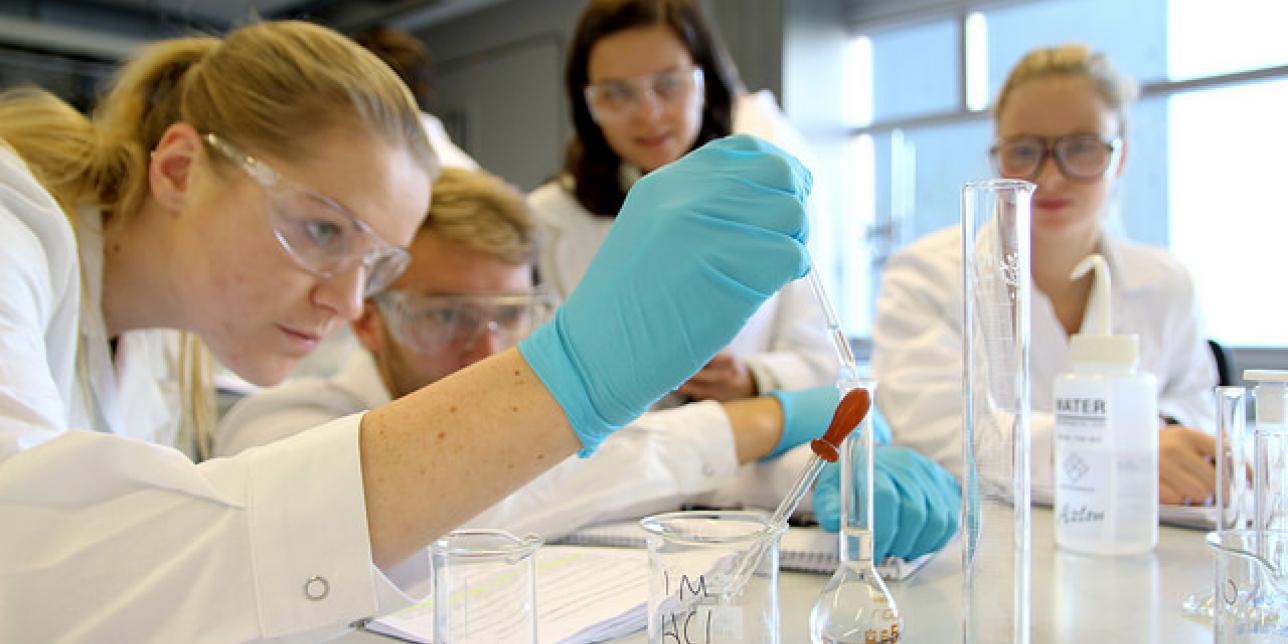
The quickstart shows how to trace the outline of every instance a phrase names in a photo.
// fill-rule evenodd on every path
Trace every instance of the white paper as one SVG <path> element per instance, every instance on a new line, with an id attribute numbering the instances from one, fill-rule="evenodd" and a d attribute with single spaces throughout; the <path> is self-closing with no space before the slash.
<path id="1" fill-rule="evenodd" d="M 545 546 L 538 550 L 536 556 L 536 601 L 538 616 L 538 635 L 540 643 L 579 644 L 623 636 L 645 627 L 648 592 L 648 564 L 646 551 L 630 549 Z M 373 621 L 365 627 L 371 631 L 416 642 L 431 642 L 433 638 L 433 604 L 431 599 L 391 615 Z M 496 607 L 498 622 L 516 612 Z M 486 611 L 488 597 L 472 598 Z M 480 641 L 500 641 L 479 633 Z"/>

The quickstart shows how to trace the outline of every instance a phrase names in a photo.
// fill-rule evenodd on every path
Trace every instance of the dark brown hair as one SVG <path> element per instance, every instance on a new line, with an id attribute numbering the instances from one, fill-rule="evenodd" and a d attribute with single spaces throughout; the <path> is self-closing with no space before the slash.
<path id="1" fill-rule="evenodd" d="M 734 94 L 742 89 L 736 70 L 727 52 L 695 3 L 689 0 L 591 0 L 579 17 L 565 71 L 565 88 L 572 111 L 574 134 L 566 149 L 563 171 L 574 180 L 574 197 L 592 214 L 614 218 L 626 196 L 619 177 L 621 158 L 611 147 L 591 115 L 583 94 L 588 82 L 588 67 L 591 49 L 602 38 L 627 29 L 660 25 L 669 27 L 684 45 L 697 66 L 703 67 L 705 77 L 705 101 L 700 129 L 694 147 L 732 133 Z"/>
<path id="2" fill-rule="evenodd" d="M 432 72 L 432 57 L 422 41 L 407 32 L 384 25 L 380 25 L 361 32 L 354 36 L 356 42 L 373 53 L 390 67 L 403 81 L 411 91 L 422 111 L 427 111 L 431 94 Z"/>

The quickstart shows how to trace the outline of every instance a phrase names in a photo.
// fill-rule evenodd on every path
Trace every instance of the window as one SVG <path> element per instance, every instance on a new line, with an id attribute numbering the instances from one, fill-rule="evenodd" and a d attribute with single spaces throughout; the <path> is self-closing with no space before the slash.
<path id="1" fill-rule="evenodd" d="M 1288 242 L 1288 216 L 1277 188 L 1284 180 L 1282 155 L 1288 152 L 1288 135 L 1282 117 L 1288 113 L 1288 78 L 1279 80 L 1177 94 L 1169 99 L 1169 138 L 1171 146 L 1167 158 L 1171 231 L 1170 248 L 1191 270 L 1203 305 L 1207 326 L 1222 343 L 1234 346 L 1263 346 L 1288 343 L 1288 287 L 1284 283 L 1284 256 Z"/>
<path id="2" fill-rule="evenodd" d="M 962 12 L 962 3 L 953 3 L 953 14 L 934 18 L 921 11 L 914 22 L 883 21 L 878 29 L 856 32 L 846 90 L 852 136 L 843 213 L 867 226 L 867 231 L 851 231 L 847 238 L 869 240 L 860 265 L 843 265 L 838 272 L 848 333 L 869 337 L 881 266 L 890 253 L 930 231 L 957 224 L 960 184 L 991 175 L 985 154 L 994 129 L 987 109 L 1012 65 L 1031 48 L 1080 41 L 1109 54 L 1117 68 L 1141 82 L 1144 94 L 1129 114 L 1130 161 L 1106 224 L 1109 229 L 1136 241 L 1168 247 L 1192 271 L 1210 335 L 1229 346 L 1282 346 L 1288 344 L 1288 301 L 1269 292 L 1258 297 L 1254 280 L 1258 270 L 1267 270 L 1288 240 L 1288 220 L 1273 193 L 1288 145 L 1288 43 L 1278 28 L 1288 22 L 1288 4 L 1249 0 L 1213 3 L 1202 0 L 1033 0 L 999 5 L 981 2 L 974 12 Z"/>

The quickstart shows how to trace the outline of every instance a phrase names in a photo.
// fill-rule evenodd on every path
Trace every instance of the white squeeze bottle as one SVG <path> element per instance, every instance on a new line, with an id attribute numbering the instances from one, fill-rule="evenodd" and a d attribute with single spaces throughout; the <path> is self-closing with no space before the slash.
<path id="1" fill-rule="evenodd" d="M 1073 370 L 1057 377 L 1054 384 L 1055 416 L 1055 534 L 1057 543 L 1064 549 L 1096 554 L 1130 554 L 1150 551 L 1158 539 L 1158 436 L 1157 387 L 1154 375 L 1137 370 L 1139 338 L 1135 335 L 1112 335 L 1110 274 L 1103 256 L 1093 253 L 1075 267 L 1071 279 L 1078 279 L 1094 268 L 1096 272 L 1081 332 L 1069 338 Z"/>

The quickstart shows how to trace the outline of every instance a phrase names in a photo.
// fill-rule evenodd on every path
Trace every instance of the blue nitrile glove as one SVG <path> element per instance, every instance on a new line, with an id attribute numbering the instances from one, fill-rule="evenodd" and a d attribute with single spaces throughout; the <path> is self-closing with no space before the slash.
<path id="1" fill-rule="evenodd" d="M 908 447 L 880 445 L 874 447 L 873 475 L 874 505 L 874 545 L 873 560 L 878 563 L 888 556 L 912 559 L 942 548 L 958 530 L 961 493 L 956 482 L 942 467 Z M 840 469 L 838 464 L 832 462 L 824 468 L 818 479 L 813 498 L 813 509 L 820 524 L 826 531 L 834 532 L 839 529 L 839 485 Z"/>
<path id="2" fill-rule="evenodd" d="M 786 391 L 772 391 L 767 394 L 776 398 L 783 410 L 783 428 L 778 442 L 774 449 L 760 460 L 772 459 L 797 446 L 819 437 L 825 432 L 840 401 L 839 389 L 834 386 L 823 386 L 810 389 Z"/>
<path id="3" fill-rule="evenodd" d="M 608 434 L 642 414 L 651 404 L 689 378 L 731 340 L 760 305 L 786 283 L 807 273 L 805 200 L 813 182 L 808 171 L 784 151 L 751 136 L 736 136 L 714 141 L 643 177 L 632 187 L 613 227 L 578 285 L 551 320 L 518 345 L 523 356 L 561 406 L 583 445 L 581 455 L 588 456 Z"/>

